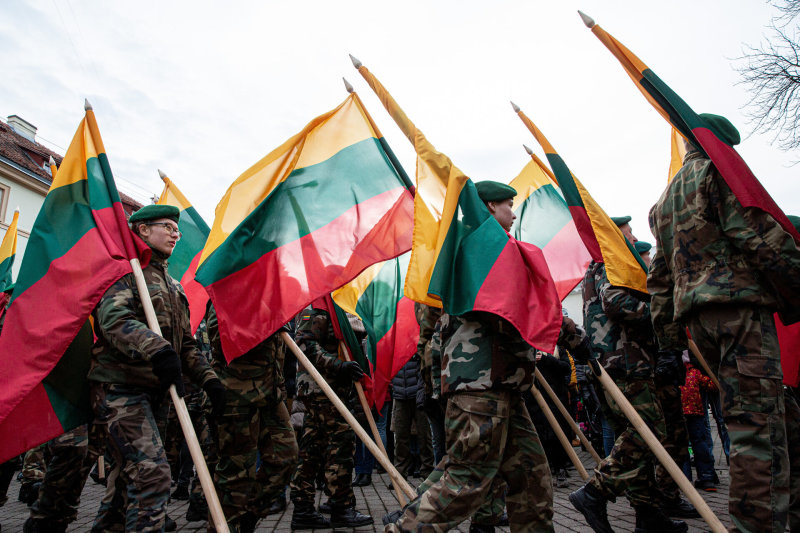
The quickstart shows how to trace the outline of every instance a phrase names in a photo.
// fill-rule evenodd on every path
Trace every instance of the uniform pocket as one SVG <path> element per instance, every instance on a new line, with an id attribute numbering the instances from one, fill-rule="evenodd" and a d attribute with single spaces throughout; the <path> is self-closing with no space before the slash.
<path id="1" fill-rule="evenodd" d="M 780 361 L 764 355 L 747 355 L 736 358 L 736 364 L 739 375 L 738 380 L 737 402 L 743 411 L 771 413 L 777 410 L 782 413 L 784 409 L 782 393 Z"/>

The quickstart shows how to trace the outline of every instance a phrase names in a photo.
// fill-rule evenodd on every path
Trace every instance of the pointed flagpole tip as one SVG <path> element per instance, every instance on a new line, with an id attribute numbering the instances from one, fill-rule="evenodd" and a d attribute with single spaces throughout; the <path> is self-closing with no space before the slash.
<path id="1" fill-rule="evenodd" d="M 355 57 L 351 54 L 349 54 L 349 56 L 355 68 L 358 69 L 362 66 L 362 63 Z"/>
<path id="2" fill-rule="evenodd" d="M 15 213 L 19 213 L 20 211 L 20 209 L 18 205 L 15 209 Z"/>
<path id="3" fill-rule="evenodd" d="M 348 93 L 352 93 L 355 91 L 354 90 L 353 86 L 349 83 L 347 79 L 343 77 L 342 79 L 344 83 L 346 89 Z"/>
<path id="4" fill-rule="evenodd" d="M 531 148 L 524 144 L 523 145 L 523 146 L 525 150 L 529 155 L 533 155 L 533 152 Z"/>
<path id="5" fill-rule="evenodd" d="M 167 175 L 160 169 L 158 169 L 158 171 L 159 177 L 163 180 L 167 178 Z"/>
<path id="6" fill-rule="evenodd" d="M 49 164 L 50 166 L 54 166 L 56 164 L 54 159 L 53 156 L 50 156 L 49 159 Z"/>
<path id="7" fill-rule="evenodd" d="M 519 113 L 520 112 L 520 108 L 512 101 L 510 101 L 510 102 L 515 113 Z"/>
<path id="8" fill-rule="evenodd" d="M 88 100 L 89 99 L 85 99 L 85 103 L 84 105 L 85 111 L 88 111 L 94 109 Z"/>
<path id="9" fill-rule="evenodd" d="M 594 19 L 590 17 L 581 11 L 579 9 L 578 12 L 582 20 L 586 26 L 590 29 L 594 27 L 595 23 Z"/>

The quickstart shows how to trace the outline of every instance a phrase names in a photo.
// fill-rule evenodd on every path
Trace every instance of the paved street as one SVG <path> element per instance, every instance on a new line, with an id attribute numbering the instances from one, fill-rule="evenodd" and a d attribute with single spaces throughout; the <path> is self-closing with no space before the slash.
<path id="1" fill-rule="evenodd" d="M 368 487 L 355 489 L 358 510 L 372 515 L 378 525 L 385 512 L 397 509 L 396 501 L 389 489 L 390 485 L 389 475 L 373 475 L 373 484 Z M 556 532 L 584 532 L 589 530 L 579 513 L 573 509 L 568 500 L 568 494 L 582 485 L 577 472 L 571 471 L 569 487 L 555 489 L 554 516 Z M 715 451 L 717 471 L 721 482 L 718 493 L 700 492 L 725 525 L 730 526 L 727 515 L 728 471 L 715 435 Z M 85 532 L 89 531 L 103 493 L 103 487 L 96 484 L 90 479 L 84 490 L 77 520 L 67 531 L 74 532 Z M 4 533 L 22 532 L 22 525 L 28 514 L 28 508 L 16 500 L 20 483 L 13 481 L 9 490 L 9 501 L 0 511 L 0 523 Z M 622 498 L 608 507 L 611 524 L 617 532 L 632 532 L 634 528 L 634 514 L 626 499 Z M 177 521 L 179 532 L 205 531 L 206 524 L 202 522 L 187 523 L 184 518 L 187 502 L 173 501 L 169 507 L 169 515 Z M 268 517 L 260 522 L 257 532 L 289 532 L 292 509 L 291 504 L 285 513 Z M 701 519 L 688 520 L 690 531 L 708 531 Z M 594 465 L 588 453 L 581 452 L 580 456 L 588 471 Z M 358 528 L 358 531 L 382 531 L 382 527 L 377 526 Z M 467 522 L 458 527 L 461 532 L 467 532 L 469 527 Z M 417 484 L 422 480 L 411 478 L 412 484 Z M 500 528 L 507 532 L 509 528 Z"/>

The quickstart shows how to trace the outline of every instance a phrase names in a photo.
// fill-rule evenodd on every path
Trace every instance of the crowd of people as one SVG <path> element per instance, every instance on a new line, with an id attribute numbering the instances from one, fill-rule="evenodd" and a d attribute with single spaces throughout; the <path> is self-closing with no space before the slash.
<path id="1" fill-rule="evenodd" d="M 613 532 L 606 511 L 607 502 L 626 496 L 634 511 L 637 532 L 685 532 L 684 518 L 699 516 L 618 404 L 596 381 L 598 371 L 609 376 L 690 480 L 694 466 L 696 489 L 714 491 L 719 482 L 714 465 L 709 412 L 713 415 L 730 472 L 730 517 L 734 531 L 779 531 L 800 529 L 798 478 L 800 412 L 792 389 L 783 386 L 774 314 L 792 318 L 800 295 L 800 252 L 791 235 L 769 214 L 741 205 L 705 155 L 689 143 L 684 164 L 649 215 L 657 246 L 650 262 L 651 245 L 637 240 L 627 216 L 612 219 L 620 234 L 647 266 L 649 295 L 611 282 L 605 262 L 591 262 L 583 281 L 583 328 L 564 313 L 555 354 L 532 349 L 508 320 L 484 311 L 451 316 L 436 308 L 416 303 L 420 335 L 417 351 L 394 377 L 382 408 L 370 410 L 399 475 L 419 480 L 416 499 L 382 518 L 386 532 L 447 531 L 470 519 L 470 532 L 482 533 L 507 524 L 512 531 L 553 531 L 553 486 L 564 486 L 572 466 L 559 434 L 578 447 L 577 434 L 558 411 L 560 401 L 604 457 L 585 484 L 568 498 L 595 532 Z M 186 405 L 230 531 L 253 532 L 261 518 L 293 506 L 291 526 L 295 530 L 367 526 L 375 519 L 358 511 L 353 486 L 368 486 L 379 466 L 311 374 L 288 353 L 281 334 L 288 333 L 334 391 L 362 421 L 365 415 L 353 387 L 365 374 L 359 363 L 342 357 L 329 311 L 309 307 L 283 328 L 240 357 L 228 362 L 222 351 L 217 315 L 210 303 L 201 327 L 192 335 L 184 290 L 167 272 L 167 261 L 180 235 L 178 208 L 162 205 L 141 207 L 129 220 L 132 230 L 150 246 L 153 256 L 143 273 L 161 333 L 150 329 L 133 274 L 122 277 L 105 293 L 93 313 L 95 340 L 88 377 L 93 420 L 2 465 L 0 480 L 3 499 L 14 474 L 21 467 L 19 499 L 31 505 L 24 532 L 63 532 L 76 517 L 79 498 L 89 475 L 107 487 L 91 531 L 171 531 L 176 523 L 167 516 L 169 499 L 188 500 L 187 521 L 208 521 L 208 531 L 216 530 L 170 395 L 172 386 Z M 484 180 L 475 186 L 492 217 L 508 232 L 514 219 L 512 186 Z M 703 114 L 705 122 L 734 146 L 739 134 L 725 118 Z M 544 405 L 534 400 L 536 367 L 555 394 Z M 552 427 L 543 411 L 551 410 L 560 422 Z M 689 352 L 689 337 L 698 345 L 701 356 Z M 703 356 L 715 375 L 705 374 L 699 357 Z M 316 507 L 318 489 L 327 497 Z"/>

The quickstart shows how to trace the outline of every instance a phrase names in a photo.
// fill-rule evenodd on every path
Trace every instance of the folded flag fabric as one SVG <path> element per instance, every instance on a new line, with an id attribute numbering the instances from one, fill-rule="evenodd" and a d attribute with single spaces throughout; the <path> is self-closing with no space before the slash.
<path id="1" fill-rule="evenodd" d="M 7 230 L 0 245 L 0 292 L 4 292 L 8 290 L 12 287 L 13 283 L 12 271 L 16 255 L 17 241 L 17 230 L 19 214 L 19 210 L 15 210 L 12 221 Z"/>
<path id="2" fill-rule="evenodd" d="M 589 18 L 582 14 L 586 24 L 596 36 L 618 60 L 635 85 L 650 103 L 681 135 L 703 151 L 712 161 L 722 177 L 740 202 L 745 207 L 755 207 L 769 214 L 800 244 L 800 234 L 794 227 L 734 148 L 724 140 L 676 93 L 633 53 Z"/>
<path id="3" fill-rule="evenodd" d="M 361 319 L 367 332 L 367 358 L 371 367 L 372 391 L 376 408 L 381 410 L 391 380 L 416 352 L 419 335 L 419 329 L 414 312 L 414 302 L 404 295 L 405 275 L 409 265 L 410 253 L 406 253 L 396 258 L 372 265 L 349 283 L 332 294 L 333 300 L 339 307 Z"/>
<path id="4" fill-rule="evenodd" d="M 447 156 L 437 151 L 409 119 L 384 87 L 363 65 L 356 64 L 359 71 L 377 95 L 399 127 L 414 146 L 417 156 L 417 193 L 415 199 L 415 216 L 414 237 L 405 293 L 413 300 L 440 307 L 449 314 L 460 315 L 472 311 L 482 311 L 495 314 L 510 321 L 528 343 L 548 353 L 553 353 L 561 322 L 561 305 L 553 280 L 541 250 L 534 245 L 518 241 L 505 232 L 480 199 L 473 183 Z"/>
<path id="5" fill-rule="evenodd" d="M 316 118 L 302 130 L 241 175 L 228 190 L 218 205 L 214 222 L 199 261 L 195 279 L 205 287 L 217 311 L 223 350 L 228 361 L 247 352 L 289 320 L 309 303 L 344 285 L 372 264 L 398 256 L 410 249 L 413 220 L 413 199 L 411 185 L 357 95 L 352 93 L 335 109 Z"/>
<path id="6" fill-rule="evenodd" d="M 552 173 L 535 154 L 531 154 L 532 159 L 509 185 L 515 188 L 518 194 L 514 199 L 514 212 L 517 217 L 512 228 L 511 233 L 517 240 L 534 244 L 542 250 L 555 284 L 559 297 L 562 301 L 582 280 L 591 258 L 581 239 L 564 198 Z"/>
<path id="7" fill-rule="evenodd" d="M 90 412 L 86 377 L 91 355 L 92 334 L 88 319 L 99 299 L 114 282 L 131 271 L 130 259 L 139 258 L 145 265 L 149 258 L 149 248 L 129 230 L 93 111 L 88 107 L 85 117 L 81 122 L 32 228 L 0 339 L 0 453 L 2 461 L 88 421 Z"/>
<path id="8" fill-rule="evenodd" d="M 683 164 L 683 160 L 686 154 L 686 149 L 681 134 L 674 128 L 671 129 L 670 150 L 670 163 L 668 173 L 668 182 L 672 180 L 677 173 L 681 168 Z"/>
<path id="9" fill-rule="evenodd" d="M 594 200 L 584 186 L 571 172 L 563 160 L 539 129 L 522 111 L 518 109 L 517 113 L 542 147 L 566 201 L 581 238 L 593 261 L 605 263 L 607 275 L 611 284 L 647 293 L 647 270 L 639 255 L 612 220 Z"/>
<path id="10" fill-rule="evenodd" d="M 210 231 L 209 227 L 192 205 L 170 179 L 162 174 L 165 187 L 157 203 L 163 205 L 171 205 L 180 208 L 179 230 L 182 234 L 176 245 L 170 258 L 168 270 L 170 275 L 181 283 L 188 299 L 192 332 L 196 331 L 205 314 L 208 295 L 204 287 L 194 279 L 200 256 Z"/>

